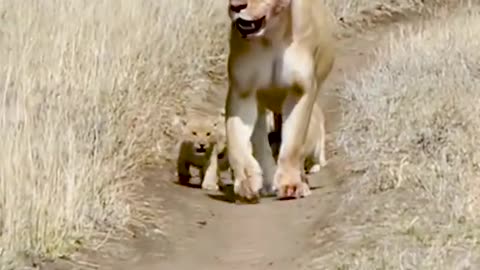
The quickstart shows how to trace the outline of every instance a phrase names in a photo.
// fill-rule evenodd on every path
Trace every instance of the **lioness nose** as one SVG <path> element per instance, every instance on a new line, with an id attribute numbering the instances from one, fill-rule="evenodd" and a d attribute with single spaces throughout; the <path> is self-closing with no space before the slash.
<path id="1" fill-rule="evenodd" d="M 230 9 L 234 12 L 238 13 L 242 10 L 246 8 L 247 8 L 247 4 L 239 4 L 241 5 L 232 4 L 231 6 L 230 4 Z"/>

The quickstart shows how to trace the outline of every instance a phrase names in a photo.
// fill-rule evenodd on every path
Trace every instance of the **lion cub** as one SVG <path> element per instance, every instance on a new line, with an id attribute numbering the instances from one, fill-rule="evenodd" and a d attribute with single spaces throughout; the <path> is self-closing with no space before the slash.
<path id="1" fill-rule="evenodd" d="M 218 184 L 221 171 L 228 169 L 228 159 L 226 155 L 226 146 L 225 137 L 219 125 L 219 121 L 212 121 L 208 116 L 204 118 L 195 117 L 182 121 L 183 129 L 183 140 L 180 145 L 179 153 L 177 161 L 177 171 L 180 184 L 187 185 L 191 177 L 190 168 L 192 166 L 199 169 L 202 189 L 211 190 L 219 190 Z"/>

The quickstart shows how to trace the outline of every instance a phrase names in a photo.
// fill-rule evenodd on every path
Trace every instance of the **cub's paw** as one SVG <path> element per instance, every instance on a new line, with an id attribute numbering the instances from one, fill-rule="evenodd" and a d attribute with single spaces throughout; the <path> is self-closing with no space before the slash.
<path id="1" fill-rule="evenodd" d="M 185 174 L 179 174 L 178 177 L 178 182 L 182 185 L 188 185 L 191 178 L 191 175 Z"/>

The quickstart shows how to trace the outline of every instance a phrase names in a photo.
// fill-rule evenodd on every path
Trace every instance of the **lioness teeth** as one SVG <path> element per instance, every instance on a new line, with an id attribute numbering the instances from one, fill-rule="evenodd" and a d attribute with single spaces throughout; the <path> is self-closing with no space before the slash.
<path id="1" fill-rule="evenodd" d="M 246 30 L 250 30 L 255 28 L 255 24 L 252 22 L 250 22 L 250 25 L 246 25 L 240 24 L 240 26 L 241 28 Z"/>

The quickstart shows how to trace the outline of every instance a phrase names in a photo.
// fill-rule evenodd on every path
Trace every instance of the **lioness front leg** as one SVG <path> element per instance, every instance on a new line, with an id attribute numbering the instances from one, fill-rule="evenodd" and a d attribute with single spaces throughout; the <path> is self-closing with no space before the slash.
<path id="1" fill-rule="evenodd" d="M 296 44 L 292 44 L 284 53 L 283 58 L 284 66 L 289 68 L 284 68 L 281 73 L 283 78 L 290 79 L 290 87 L 289 92 L 282 106 L 282 114 L 283 118 L 282 139 L 279 155 L 277 162 L 277 169 L 274 179 L 274 183 L 277 193 L 278 198 L 304 197 L 310 195 L 311 192 L 305 177 L 303 177 L 304 165 L 306 158 L 318 143 L 319 130 L 315 128 L 311 128 L 311 121 L 316 121 L 312 116 L 318 112 L 317 98 L 322 84 L 332 69 L 334 61 L 333 53 L 331 49 L 327 47 L 313 49 Z M 321 2 L 314 2 L 317 4 Z"/>
<path id="2" fill-rule="evenodd" d="M 243 95 L 235 87 L 230 87 L 227 97 L 226 106 L 226 124 L 227 152 L 228 158 L 234 177 L 234 192 L 241 200 L 257 202 L 259 198 L 259 192 L 262 187 L 262 170 L 259 164 L 252 154 L 252 148 L 251 139 L 257 120 L 257 101 L 254 92 Z"/>
<path id="3" fill-rule="evenodd" d="M 279 155 L 277 160 L 278 164 L 274 179 L 274 185 L 278 198 L 296 198 L 305 197 L 311 194 L 308 184 L 304 181 L 303 170 L 306 153 L 304 143 L 309 141 L 303 133 L 307 133 L 308 125 L 305 121 L 308 120 L 308 115 L 312 113 L 308 106 L 310 97 L 304 94 L 299 97 L 296 93 L 292 93 L 287 96 L 284 104 L 282 112 L 284 116 L 282 132 L 282 138 Z"/>
<path id="4" fill-rule="evenodd" d="M 268 138 L 268 131 L 267 112 L 265 108 L 259 106 L 258 111 L 257 122 L 252 137 L 252 143 L 254 156 L 260 164 L 263 174 L 263 181 L 262 195 L 268 196 L 273 195 L 273 181 L 274 173 L 276 168 L 276 164 L 273 156 L 272 149 L 270 146 Z"/>

